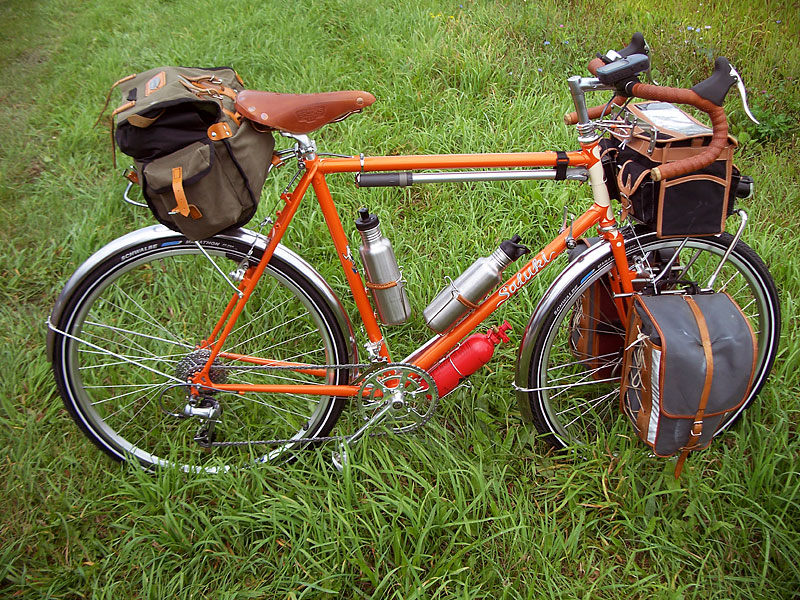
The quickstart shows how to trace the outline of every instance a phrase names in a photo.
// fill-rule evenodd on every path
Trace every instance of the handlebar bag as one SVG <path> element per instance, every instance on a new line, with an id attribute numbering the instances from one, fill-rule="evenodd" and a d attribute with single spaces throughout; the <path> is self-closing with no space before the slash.
<path id="1" fill-rule="evenodd" d="M 671 179 L 655 182 L 649 177 L 651 169 L 659 165 L 695 156 L 704 151 L 712 139 L 712 130 L 696 119 L 672 104 L 664 102 L 645 102 L 629 105 L 624 112 L 628 127 L 620 127 L 612 130 L 612 137 L 604 141 L 605 150 L 616 154 L 617 182 L 623 204 L 633 218 L 654 230 L 658 237 L 671 237 L 715 235 L 724 231 L 725 222 L 734 210 L 735 192 L 740 176 L 733 162 L 733 152 L 738 143 L 729 135 L 729 143 L 716 161 L 706 168 Z"/>
<path id="2" fill-rule="evenodd" d="M 706 447 L 730 413 L 742 406 L 751 389 L 757 353 L 756 340 L 749 322 L 733 299 L 725 293 L 636 296 L 629 312 L 620 391 L 621 410 L 627 415 L 639 437 L 659 456 L 681 455 L 676 472 L 677 476 L 688 452 Z"/>
<path id="3" fill-rule="evenodd" d="M 274 147 L 272 133 L 257 131 L 234 111 L 236 94 L 242 89 L 242 81 L 232 68 L 203 69 L 179 67 L 159 67 L 124 79 L 117 83 L 122 93 L 122 103 L 113 113 L 116 127 L 115 138 L 120 150 L 134 159 L 139 182 L 148 205 L 158 221 L 192 240 L 207 238 L 227 229 L 243 226 L 255 213 Z"/>

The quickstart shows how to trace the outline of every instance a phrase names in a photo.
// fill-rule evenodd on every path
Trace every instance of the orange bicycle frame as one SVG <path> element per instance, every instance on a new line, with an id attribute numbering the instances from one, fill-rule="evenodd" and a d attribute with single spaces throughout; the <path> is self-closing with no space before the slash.
<path id="1" fill-rule="evenodd" d="M 292 366 L 292 364 L 258 357 L 226 353 L 222 350 L 224 343 L 292 220 L 309 187 L 313 188 L 368 338 L 379 357 L 391 362 L 390 354 L 361 277 L 352 257 L 348 240 L 326 180 L 328 174 L 406 170 L 417 171 L 440 169 L 485 169 L 560 166 L 558 153 L 550 152 L 364 157 L 321 157 L 314 154 L 304 160 L 304 172 L 291 194 L 282 194 L 285 204 L 279 211 L 268 235 L 268 243 L 259 264 L 248 268 L 239 286 L 239 292 L 233 296 L 209 337 L 202 345 L 212 350 L 204 369 L 193 378 L 193 384 L 228 392 L 295 393 L 348 397 L 359 394 L 359 385 L 291 385 L 217 384 L 212 382 L 209 374 L 212 363 L 218 357 L 264 366 Z M 604 182 L 598 142 L 583 144 L 581 150 L 566 153 L 569 166 L 587 168 L 595 200 L 592 206 L 542 249 L 448 333 L 439 336 L 412 354 L 410 364 L 428 370 L 446 356 L 461 340 L 533 279 L 565 250 L 569 236 L 580 237 L 595 225 L 610 243 L 616 264 L 614 283 L 622 294 L 633 292 L 632 276 L 628 268 L 623 238 L 617 230 Z M 296 370 L 324 377 L 327 369 L 298 364 Z M 626 308 L 622 298 L 616 298 L 618 310 L 624 316 Z"/>

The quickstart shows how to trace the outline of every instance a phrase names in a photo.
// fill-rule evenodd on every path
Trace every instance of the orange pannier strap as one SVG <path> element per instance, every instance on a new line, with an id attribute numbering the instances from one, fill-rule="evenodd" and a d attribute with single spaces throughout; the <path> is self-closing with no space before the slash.
<path id="1" fill-rule="evenodd" d="M 191 217 L 193 219 L 198 219 L 202 217 L 202 214 L 196 206 L 188 203 L 183 187 L 182 176 L 182 167 L 174 167 L 172 170 L 172 187 L 176 202 L 176 207 L 169 212 L 169 214 L 179 214 L 185 217 Z"/>

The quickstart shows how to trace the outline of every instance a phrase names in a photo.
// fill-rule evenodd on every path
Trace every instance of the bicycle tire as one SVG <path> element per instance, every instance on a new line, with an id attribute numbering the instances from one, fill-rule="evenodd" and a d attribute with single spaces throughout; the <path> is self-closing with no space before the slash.
<path id="1" fill-rule="evenodd" d="M 579 271 L 550 304 L 555 307 L 544 319 L 534 343 L 529 362 L 518 366 L 518 372 L 527 374 L 527 400 L 534 425 L 551 445 L 558 448 L 593 442 L 598 437 L 607 437 L 618 427 L 626 427 L 619 406 L 619 376 L 597 381 L 592 379 L 592 372 L 568 349 L 571 320 L 582 293 L 597 281 L 603 286 L 614 259 L 607 253 Z M 718 434 L 735 423 L 760 392 L 772 367 L 777 353 L 780 331 L 780 309 L 777 291 L 773 280 L 761 258 L 744 242 L 738 241 L 713 286 L 716 291 L 726 290 L 747 314 L 758 340 L 758 355 L 752 390 L 746 401 L 721 427 Z M 727 233 L 720 236 L 659 239 L 652 233 L 625 240 L 629 263 L 649 266 L 650 258 L 656 250 L 677 249 L 685 239 L 686 244 L 675 264 L 681 266 L 682 280 L 701 281 L 712 274 L 734 237 Z M 621 368 L 621 356 L 614 359 Z M 624 340 L 624 330 L 618 333 Z"/>
<path id="2" fill-rule="evenodd" d="M 188 401 L 187 388 L 180 381 L 206 360 L 195 352 L 234 293 L 195 244 L 177 234 L 123 246 L 94 268 L 58 303 L 63 307 L 54 324 L 52 360 L 56 383 L 67 410 L 86 436 L 113 459 L 137 462 L 144 467 L 178 466 L 187 471 L 216 471 L 291 456 L 295 450 L 309 445 L 304 439 L 328 435 L 336 422 L 346 401 L 340 397 L 316 396 L 273 395 L 217 393 L 205 401 L 221 405 L 222 413 L 214 422 L 214 442 L 240 442 L 279 439 L 293 440 L 271 447 L 250 444 L 203 447 L 194 438 L 208 423 L 196 417 L 180 416 Z M 229 382 L 286 383 L 288 379 L 301 383 L 347 384 L 350 370 L 331 366 L 349 363 L 348 337 L 314 281 L 276 252 L 228 338 L 224 351 L 257 355 L 268 350 L 271 359 L 329 365 L 325 378 L 293 371 L 270 371 L 244 367 L 241 361 L 219 359 L 212 376 Z M 234 270 L 246 257 L 251 246 L 244 239 L 228 237 L 204 242 L 204 247 L 224 273 Z M 250 261 L 252 265 L 261 258 L 263 248 L 255 246 Z"/>

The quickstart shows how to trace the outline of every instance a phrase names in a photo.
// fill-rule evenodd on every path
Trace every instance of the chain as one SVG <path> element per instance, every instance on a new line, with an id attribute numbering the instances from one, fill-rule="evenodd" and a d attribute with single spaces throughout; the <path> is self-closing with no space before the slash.
<path id="1" fill-rule="evenodd" d="M 232 371 L 237 370 L 247 371 L 248 370 L 276 370 L 293 371 L 325 369 L 332 369 L 336 370 L 349 369 L 367 369 L 375 365 L 372 363 L 352 363 L 348 364 L 332 364 L 322 365 L 304 364 L 282 365 L 262 365 L 244 366 L 217 364 L 213 365 L 215 369 L 228 370 Z M 377 363 L 379 366 L 383 363 Z"/>

